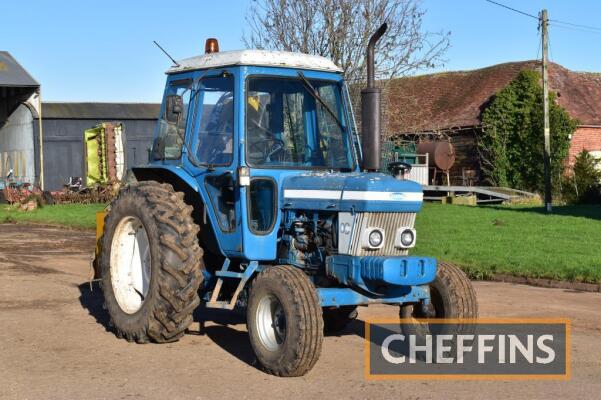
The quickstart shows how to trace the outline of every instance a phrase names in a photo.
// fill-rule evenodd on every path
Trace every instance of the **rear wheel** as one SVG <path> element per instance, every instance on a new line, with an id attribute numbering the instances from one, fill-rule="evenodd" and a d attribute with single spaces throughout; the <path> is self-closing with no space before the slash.
<path id="1" fill-rule="evenodd" d="M 200 302 L 197 292 L 203 277 L 202 251 L 198 243 L 197 235 L 200 230 L 191 217 L 192 207 L 184 204 L 183 193 L 175 192 L 170 185 L 149 181 L 132 184 L 123 188 L 111 205 L 111 209 L 105 220 L 105 229 L 102 241 L 101 264 L 101 278 L 106 307 L 118 336 L 141 343 L 150 342 L 170 342 L 179 339 L 192 321 L 192 313 Z"/>
<path id="2" fill-rule="evenodd" d="M 422 303 L 401 305 L 400 314 L 401 319 L 454 319 L 461 319 L 462 321 L 455 324 L 446 324 L 436 325 L 437 329 L 427 323 L 403 323 L 402 328 L 405 334 L 410 335 L 424 336 L 428 334 L 470 334 L 475 332 L 475 325 L 472 321 L 478 317 L 478 305 L 474 289 L 469 279 L 461 269 L 452 264 L 439 263 L 436 278 L 430 285 L 431 306 L 425 308 Z"/>
<path id="3" fill-rule="evenodd" d="M 320 355 L 323 336 L 323 324 L 321 309 L 315 288 L 303 271 L 293 266 L 274 266 L 266 269 L 257 275 L 251 285 L 247 310 L 247 326 L 252 347 L 261 366 L 269 373 L 279 376 L 300 376 L 305 374 L 313 367 Z"/>

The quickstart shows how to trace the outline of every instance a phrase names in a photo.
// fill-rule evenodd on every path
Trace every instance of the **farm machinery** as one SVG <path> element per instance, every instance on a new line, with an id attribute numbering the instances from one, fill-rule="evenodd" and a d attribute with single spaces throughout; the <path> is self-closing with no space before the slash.
<path id="1" fill-rule="evenodd" d="M 168 70 L 163 101 L 149 164 L 131 169 L 137 181 L 123 186 L 104 219 L 98 266 L 107 309 L 117 335 L 135 343 L 177 341 L 193 321 L 193 311 L 203 302 L 206 308 L 245 310 L 250 341 L 260 367 L 277 376 L 300 376 L 309 371 L 319 358 L 324 331 L 340 330 L 357 315 L 357 306 L 379 303 L 397 305 L 403 318 L 476 318 L 477 308 L 474 292 L 467 277 L 453 265 L 438 264 L 433 258 L 407 254 L 416 243 L 415 218 L 422 205 L 421 185 L 403 178 L 409 165 L 402 162 L 389 164 L 397 177 L 379 172 L 380 92 L 374 81 L 374 47 L 387 28 L 384 24 L 371 38 L 367 49 L 368 85 L 362 92 L 362 138 L 357 134 L 349 95 L 340 69 L 328 59 L 313 55 L 256 50 L 219 52 L 216 39 L 207 40 L 205 54 L 178 62 Z"/>
<path id="2" fill-rule="evenodd" d="M 43 191 L 39 186 L 26 182 L 17 182 L 13 177 L 13 170 L 9 169 L 9 174 L 4 179 L 0 179 L 0 202 L 25 206 L 32 203 L 47 204 L 85 203 L 106 203 L 114 197 L 121 184 L 126 178 L 125 167 L 126 163 L 125 134 L 121 124 L 105 122 L 84 131 L 83 135 L 84 151 L 83 159 L 85 178 L 74 176 L 69 177 L 62 190 L 52 191 Z"/>

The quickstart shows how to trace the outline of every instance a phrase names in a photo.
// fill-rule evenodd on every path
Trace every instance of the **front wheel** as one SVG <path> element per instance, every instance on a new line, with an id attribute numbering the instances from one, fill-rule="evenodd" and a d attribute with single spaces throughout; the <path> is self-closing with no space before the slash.
<path id="1" fill-rule="evenodd" d="M 422 336 L 429 334 L 470 334 L 474 332 L 475 326 L 473 322 L 478 316 L 478 305 L 474 289 L 469 279 L 461 269 L 452 264 L 439 263 L 436 278 L 430 285 L 431 306 L 425 307 L 423 303 L 402 305 L 400 311 L 400 318 L 404 320 L 402 327 L 404 334 Z M 414 319 L 432 320 L 434 323 L 436 319 L 460 319 L 459 323 L 437 325 L 436 332 L 427 322 L 417 323 Z"/>
<path id="2" fill-rule="evenodd" d="M 266 269 L 257 275 L 250 288 L 247 312 L 247 325 L 251 344 L 258 361 L 265 371 L 277 376 L 303 376 L 314 366 L 320 355 L 323 336 L 323 323 L 320 305 L 315 288 L 304 272 L 294 266 L 273 266 Z"/>

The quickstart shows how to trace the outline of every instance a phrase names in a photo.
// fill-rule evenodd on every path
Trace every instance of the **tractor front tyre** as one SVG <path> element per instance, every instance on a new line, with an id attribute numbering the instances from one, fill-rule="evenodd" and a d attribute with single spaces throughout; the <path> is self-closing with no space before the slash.
<path id="1" fill-rule="evenodd" d="M 353 320 L 357 318 L 358 314 L 356 306 L 343 306 L 336 308 L 323 308 L 324 331 L 327 333 L 335 333 L 341 331 Z"/>
<path id="2" fill-rule="evenodd" d="M 473 334 L 475 330 L 474 320 L 478 317 L 478 306 L 475 292 L 469 279 L 461 269 L 452 264 L 439 263 L 436 278 L 430 285 L 431 304 L 426 309 L 422 303 L 401 305 L 399 317 L 405 321 L 401 324 L 403 332 L 407 335 L 425 336 L 431 334 Z M 433 323 L 437 319 L 459 319 L 458 323 L 433 325 L 438 329 L 433 329 L 427 322 L 419 323 L 413 319 L 432 320 Z"/>
<path id="3" fill-rule="evenodd" d="M 175 192 L 171 185 L 150 181 L 144 181 L 125 186 L 111 204 L 110 212 L 106 216 L 100 261 L 101 279 L 106 308 L 110 316 L 110 323 L 116 331 L 117 336 L 140 343 L 153 342 L 164 343 L 178 340 L 191 323 L 193 310 L 201 303 L 197 291 L 203 279 L 202 251 L 197 240 L 199 228 L 192 219 L 192 207 L 185 204 L 183 193 Z"/>
<path id="4" fill-rule="evenodd" d="M 323 337 L 323 322 L 320 305 L 315 287 L 304 272 L 296 267 L 284 265 L 268 267 L 258 274 L 251 284 L 247 310 L 247 326 L 252 347 L 260 366 L 267 372 L 274 375 L 288 377 L 304 375 L 312 368 L 320 356 Z"/>

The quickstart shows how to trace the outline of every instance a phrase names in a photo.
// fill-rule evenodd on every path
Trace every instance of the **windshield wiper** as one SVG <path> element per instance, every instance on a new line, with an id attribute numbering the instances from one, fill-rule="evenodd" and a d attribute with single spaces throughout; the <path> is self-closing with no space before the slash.
<path id="1" fill-rule="evenodd" d="M 305 88 L 310 95 L 322 105 L 322 106 L 333 118 L 342 131 L 346 130 L 345 129 L 337 115 L 334 112 L 325 102 L 321 97 L 318 92 L 311 84 L 307 79 L 302 72 L 299 71 L 297 74 L 301 79 L 303 83 Z"/>

